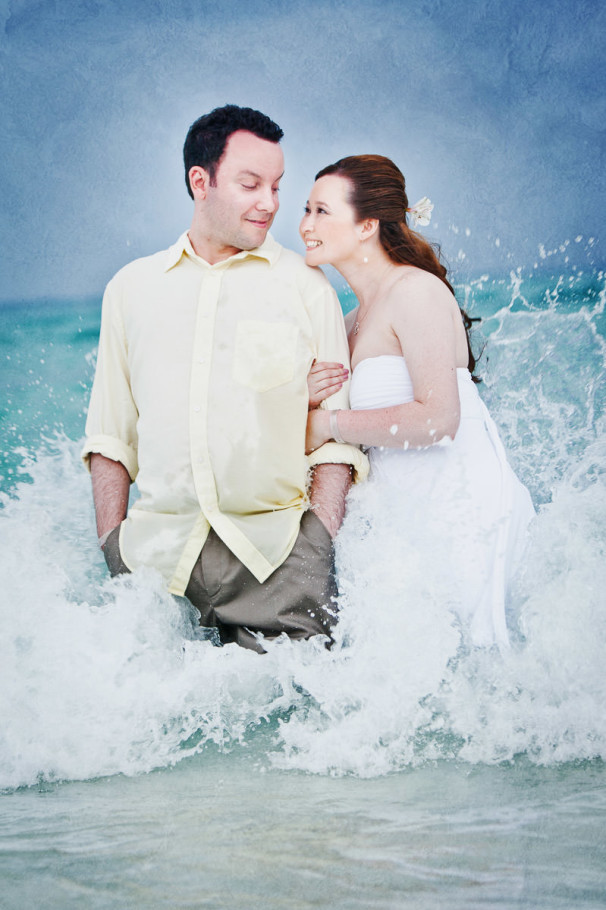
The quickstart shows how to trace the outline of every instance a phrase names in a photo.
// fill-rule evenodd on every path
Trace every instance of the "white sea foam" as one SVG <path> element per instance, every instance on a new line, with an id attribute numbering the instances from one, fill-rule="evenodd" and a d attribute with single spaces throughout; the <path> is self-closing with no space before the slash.
<path id="1" fill-rule="evenodd" d="M 525 751 L 534 761 L 547 763 L 606 755 L 605 681 L 602 666 L 606 635 L 606 561 L 606 496 L 600 480 L 587 481 L 604 448 L 587 451 L 589 471 L 561 484 L 551 503 L 543 506 L 535 524 L 525 568 L 518 580 L 510 622 L 519 630 L 509 653 L 469 649 L 454 617 L 443 606 L 443 589 L 418 577 L 419 557 L 401 552 L 394 524 L 391 552 L 376 552 L 367 538 L 343 539 L 350 566 L 342 563 L 342 615 L 335 648 L 329 653 L 314 643 L 277 642 L 263 658 L 233 646 L 218 649 L 199 635 L 187 604 L 165 594 L 156 572 L 139 572 L 131 578 L 108 580 L 95 547 L 88 479 L 79 469 L 76 445 L 64 440 L 29 469 L 34 481 L 19 488 L 19 498 L 6 502 L 1 521 L 5 612 L 0 653 L 2 731 L 0 735 L 0 786 L 20 786 L 40 778 L 86 778 L 120 772 L 129 774 L 172 763 L 213 743 L 225 750 L 254 742 L 257 728 L 272 719 L 279 722 L 267 759 L 275 765 L 323 773 L 373 776 L 441 757 L 495 763 Z M 348 584 L 348 575 L 356 579 L 355 591 Z"/>
<path id="2" fill-rule="evenodd" d="M 0 787 L 28 785 L 40 778 L 81 779 L 118 773 L 134 774 L 176 762 L 205 748 L 253 749 L 261 764 L 325 774 L 380 775 L 436 759 L 496 763 L 523 753 L 539 764 L 606 756 L 606 679 L 602 670 L 606 639 L 606 521 L 603 336 L 595 329 L 600 300 L 590 312 L 503 308 L 486 325 L 491 334 L 482 392 L 502 429 L 515 466 L 533 492 L 539 511 L 509 608 L 512 648 L 506 652 L 470 648 L 464 631 L 447 608 L 447 581 L 425 571 L 430 543 L 418 551 L 402 547 L 401 518 L 379 500 L 370 502 L 361 488 L 352 497 L 338 552 L 342 594 L 336 646 L 329 652 L 316 642 L 277 641 L 263 657 L 231 645 L 220 649 L 202 635 L 186 602 L 168 596 L 153 570 L 110 581 L 96 545 L 89 481 L 78 460 L 79 445 L 63 437 L 45 445 L 24 468 L 28 476 L 3 503 L 0 519 L 4 630 L 0 640 Z M 373 509 L 379 512 L 383 530 L 380 542 L 364 530 Z M 515 337 L 516 357 L 509 354 Z"/>

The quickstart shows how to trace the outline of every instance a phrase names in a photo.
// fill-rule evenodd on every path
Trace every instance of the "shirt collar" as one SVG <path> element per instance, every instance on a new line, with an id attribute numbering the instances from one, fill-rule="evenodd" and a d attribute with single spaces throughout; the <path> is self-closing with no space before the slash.
<path id="1" fill-rule="evenodd" d="M 282 248 L 269 233 L 262 245 L 249 251 L 243 250 L 226 259 L 212 266 L 196 254 L 193 248 L 187 232 L 185 232 L 179 238 L 166 252 L 165 271 L 168 271 L 178 264 L 184 255 L 208 268 L 228 267 L 232 262 L 249 258 L 261 258 L 266 260 L 270 265 L 274 265 L 278 259 Z"/>

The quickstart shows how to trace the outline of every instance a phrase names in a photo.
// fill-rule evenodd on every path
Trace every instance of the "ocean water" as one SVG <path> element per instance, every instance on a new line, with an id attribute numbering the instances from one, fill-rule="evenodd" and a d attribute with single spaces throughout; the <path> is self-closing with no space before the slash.
<path id="1" fill-rule="evenodd" d="M 474 331 L 483 396 L 501 430 L 513 466 L 530 489 L 538 513 L 507 612 L 513 646 L 507 651 L 473 649 L 441 604 L 438 587 L 415 600 L 415 554 L 401 552 L 395 519 L 390 547 L 376 551 L 344 530 L 337 551 L 343 593 L 337 645 L 330 653 L 312 643 L 276 642 L 264 657 L 233 647 L 217 648 L 200 634 L 186 602 L 166 596 L 154 571 L 109 580 L 96 541 L 89 479 L 78 461 L 99 328 L 99 299 L 22 301 L 1 305 L 2 426 L 0 535 L 2 630 L 0 638 L 0 907 L 13 908 L 413 908 L 606 907 L 606 591 L 605 274 L 596 270 L 537 269 L 480 277 L 460 289 L 460 301 L 481 321 Z M 368 582 L 352 596 L 346 581 L 360 563 L 368 565 Z"/>

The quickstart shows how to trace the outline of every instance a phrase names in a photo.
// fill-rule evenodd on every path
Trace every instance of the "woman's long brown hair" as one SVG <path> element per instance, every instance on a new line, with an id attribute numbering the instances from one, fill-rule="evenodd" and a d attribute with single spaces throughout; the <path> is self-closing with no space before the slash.
<path id="1" fill-rule="evenodd" d="M 388 158 L 378 155 L 361 155 L 346 157 L 322 169 L 316 176 L 316 180 L 326 175 L 337 175 L 347 179 L 351 186 L 349 201 L 355 212 L 356 220 L 375 219 L 379 220 L 379 239 L 385 251 L 392 261 L 398 264 L 414 266 L 434 274 L 445 284 L 454 296 L 454 290 L 447 278 L 447 269 L 441 261 L 439 245 L 431 243 L 409 227 L 407 215 L 408 203 L 404 176 L 396 165 Z M 469 330 L 474 320 L 460 307 L 467 340 L 468 354 L 468 368 L 475 381 L 479 381 L 474 375 L 476 361 L 471 348 Z"/>

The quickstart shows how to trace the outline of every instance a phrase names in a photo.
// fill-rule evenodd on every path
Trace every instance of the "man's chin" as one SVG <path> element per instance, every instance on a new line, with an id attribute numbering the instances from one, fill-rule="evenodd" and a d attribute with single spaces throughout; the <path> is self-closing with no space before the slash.
<path id="1" fill-rule="evenodd" d="M 242 244 L 240 248 L 246 251 L 254 249 L 262 245 L 266 238 L 270 228 L 268 227 L 264 229 L 259 228 L 246 233 L 246 236 L 242 236 Z"/>

